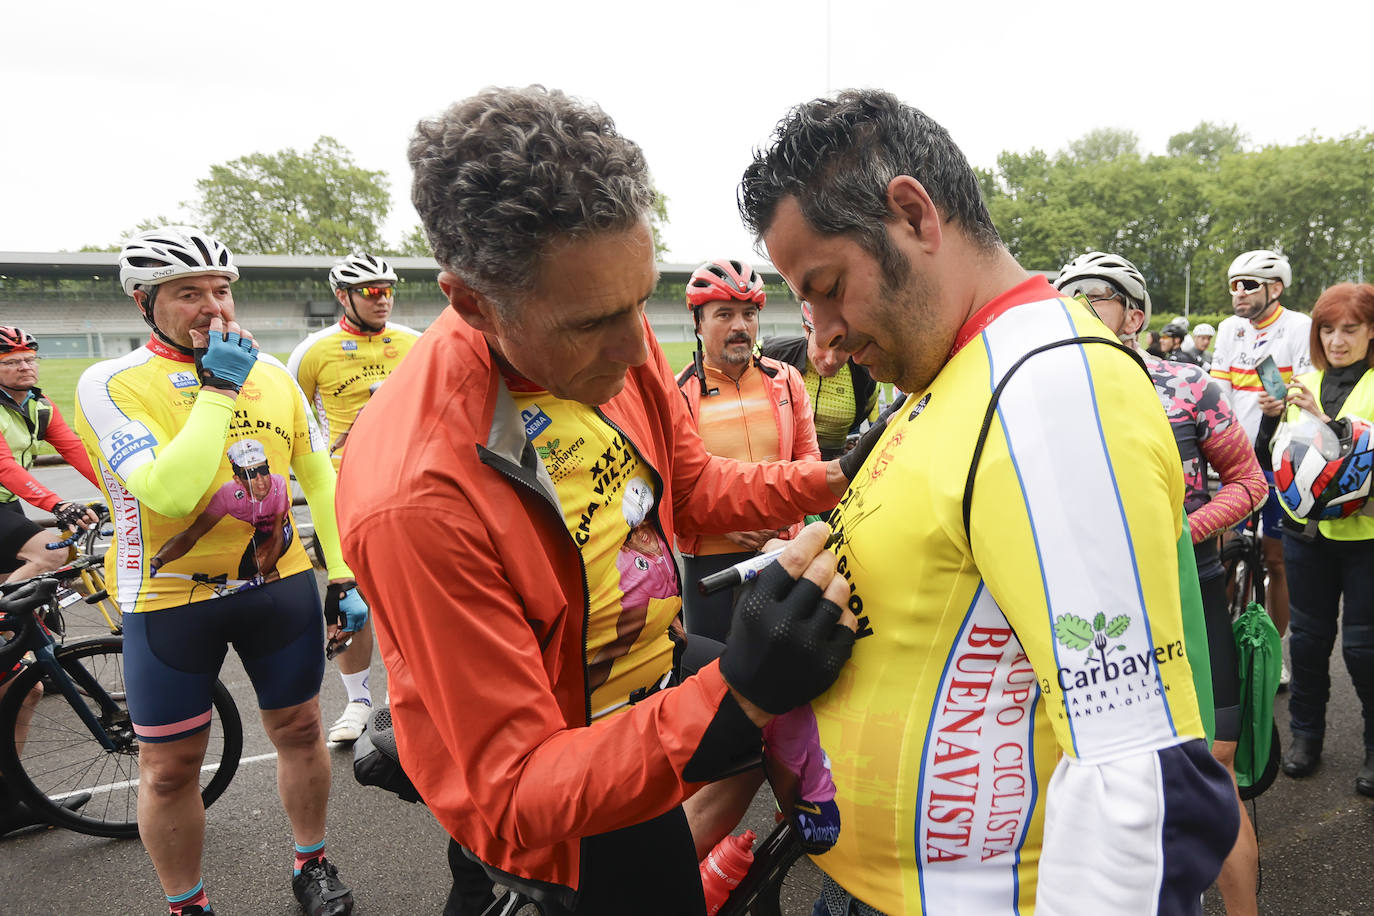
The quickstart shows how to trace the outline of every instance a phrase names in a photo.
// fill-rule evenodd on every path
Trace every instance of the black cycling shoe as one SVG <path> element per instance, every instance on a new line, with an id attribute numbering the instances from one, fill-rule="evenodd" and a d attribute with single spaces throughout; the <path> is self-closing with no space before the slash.
<path id="1" fill-rule="evenodd" d="M 1285 774 L 1293 778 L 1303 778 L 1313 774 L 1320 762 L 1323 742 L 1321 738 L 1313 738 L 1293 736 L 1288 749 L 1283 755 L 1282 768 Z"/>
<path id="2" fill-rule="evenodd" d="M 300 874 L 294 876 L 292 882 L 293 892 L 307 916 L 347 916 L 353 910 L 353 898 L 350 889 L 339 880 L 336 867 L 326 858 L 313 858 L 305 863 Z"/>
<path id="3" fill-rule="evenodd" d="M 49 826 L 49 821 L 22 801 L 13 801 L 7 810 L 0 814 L 0 836 L 15 831 L 37 826 Z M 87 791 L 70 796 L 61 802 L 61 807 L 74 811 L 79 809 L 87 803 L 92 796 Z"/>
<path id="4" fill-rule="evenodd" d="M 1367 749 L 1363 765 L 1357 775 L 1355 782 L 1356 793 L 1366 796 L 1374 797 L 1374 749 Z"/>

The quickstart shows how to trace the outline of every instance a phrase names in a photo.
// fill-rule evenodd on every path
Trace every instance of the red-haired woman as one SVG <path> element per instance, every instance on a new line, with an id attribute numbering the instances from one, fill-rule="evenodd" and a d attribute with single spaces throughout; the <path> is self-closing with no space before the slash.
<path id="1" fill-rule="evenodd" d="M 1329 661 L 1341 615 L 1343 657 L 1363 709 L 1365 759 L 1354 784 L 1358 793 L 1374 797 L 1374 517 L 1355 511 L 1357 500 L 1308 514 L 1323 520 L 1312 526 L 1309 519 L 1296 519 L 1289 504 L 1284 550 L 1290 592 L 1292 677 L 1289 700 L 1291 741 L 1282 761 L 1285 773 L 1297 779 L 1311 774 L 1320 762 L 1330 688 Z M 1374 422 L 1374 285 L 1343 283 L 1327 288 L 1315 303 L 1312 314 L 1310 352 L 1316 371 L 1294 378 L 1284 403 L 1262 394 L 1259 403 L 1265 415 L 1256 442 L 1262 463 L 1278 465 L 1280 456 L 1268 454 L 1282 413 L 1290 424 L 1299 420 L 1304 410 L 1327 424 L 1348 417 Z M 1371 460 L 1367 445 L 1357 445 L 1345 468 L 1366 481 Z M 1331 498 L 1334 483 L 1317 496 L 1320 502 Z M 1282 447 L 1285 436 L 1279 435 L 1276 444 Z"/>

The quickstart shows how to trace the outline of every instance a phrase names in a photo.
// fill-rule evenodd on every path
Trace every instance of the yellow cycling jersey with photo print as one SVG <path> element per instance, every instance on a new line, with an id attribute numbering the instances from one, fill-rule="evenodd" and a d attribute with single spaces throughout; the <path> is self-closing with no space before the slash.
<path id="1" fill-rule="evenodd" d="M 83 373 L 77 388 L 76 425 L 111 509 L 114 534 L 105 562 L 107 586 L 125 613 L 154 611 L 218 597 L 234 588 L 280 579 L 311 568 L 291 516 L 290 464 L 297 456 L 326 447 L 299 388 L 279 360 L 260 354 L 233 406 L 226 439 L 212 437 L 191 446 L 219 452 L 219 469 L 189 514 L 178 518 L 160 514 L 125 488 L 129 475 L 154 461 L 186 424 L 201 390 L 194 365 L 144 346 L 123 357 L 95 364 Z"/>
<path id="2" fill-rule="evenodd" d="M 860 628 L 852 658 L 833 687 L 813 704 L 836 788 L 842 826 L 838 844 L 815 862 L 857 898 L 887 914 L 945 913 L 1026 914 L 1034 909 L 1049 786 L 1061 753 L 1092 766 L 1155 751 L 1203 735 L 1191 672 L 1183 651 L 1177 566 L 1183 482 L 1176 446 L 1148 376 L 1129 356 L 1108 345 L 1067 345 L 1033 356 L 1017 370 L 1002 394 L 979 461 L 967 538 L 962 511 L 966 480 L 991 392 L 1017 359 L 1041 344 L 1083 335 L 1102 338 L 1104 328 L 1081 304 L 1061 299 L 1042 281 L 1024 283 L 966 329 L 961 345 L 927 389 L 908 396 L 832 517 L 840 572 L 847 578 Z M 1053 803 L 1071 811 L 1073 799 L 1056 797 Z"/>
<path id="3" fill-rule="evenodd" d="M 672 666 L 673 646 L 667 631 L 682 606 L 674 556 L 662 535 L 656 509 L 658 496 L 657 475 L 643 462 L 631 443 L 593 408 L 543 392 L 513 392 L 528 438 L 544 463 L 558 495 L 565 524 L 582 557 L 588 601 L 585 655 L 592 720 L 629 706 L 631 698 L 662 686 Z"/>

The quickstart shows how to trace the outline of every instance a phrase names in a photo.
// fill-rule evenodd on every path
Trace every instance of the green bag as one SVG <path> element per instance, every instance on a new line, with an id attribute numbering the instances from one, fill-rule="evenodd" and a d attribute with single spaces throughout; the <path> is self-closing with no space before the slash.
<path id="1" fill-rule="evenodd" d="M 1261 605 L 1252 602 L 1233 624 L 1241 683 L 1240 732 L 1235 758 L 1236 779 L 1241 799 L 1246 800 L 1259 796 L 1271 785 L 1277 774 L 1280 757 L 1280 739 L 1272 710 L 1281 674 L 1281 639 L 1276 627 Z"/>

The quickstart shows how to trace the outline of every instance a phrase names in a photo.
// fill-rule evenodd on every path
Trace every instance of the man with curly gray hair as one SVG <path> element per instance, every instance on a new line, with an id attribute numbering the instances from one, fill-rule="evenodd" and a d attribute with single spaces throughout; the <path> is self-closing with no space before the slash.
<path id="1" fill-rule="evenodd" d="M 447 913 L 482 912 L 492 878 L 538 897 L 545 914 L 629 914 L 651 899 L 657 914 L 703 914 L 697 850 L 682 803 L 700 787 L 759 755 L 761 726 L 823 691 L 839 673 L 854 638 L 847 585 L 824 546 L 825 526 L 807 528 L 760 577 L 723 648 L 672 635 L 682 602 L 669 547 L 677 530 L 706 533 L 784 526 L 798 514 L 831 508 L 861 461 L 748 464 L 707 455 L 644 311 L 658 278 L 648 217 L 654 194 L 643 154 L 598 107 L 538 86 L 484 91 L 419 124 L 410 146 L 414 200 L 442 270 L 438 282 L 449 304 L 353 427 L 337 500 L 348 554 L 366 580 L 388 673 L 399 754 L 409 776 L 450 836 L 455 885 Z"/>

